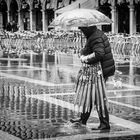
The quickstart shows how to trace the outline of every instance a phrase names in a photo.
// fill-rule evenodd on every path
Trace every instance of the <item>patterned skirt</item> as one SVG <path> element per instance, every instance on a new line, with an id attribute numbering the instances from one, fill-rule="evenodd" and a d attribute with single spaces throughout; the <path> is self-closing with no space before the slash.
<path id="1" fill-rule="evenodd" d="M 78 110 L 78 112 L 82 112 L 83 113 L 88 112 L 93 108 L 96 106 L 97 109 L 101 109 L 103 113 L 104 111 L 105 113 L 105 106 L 107 102 L 106 94 L 105 83 L 102 72 L 102 68 L 100 64 L 101 63 L 98 63 L 94 65 L 88 65 L 86 64 L 82 65 L 81 69 L 79 71 L 77 79 L 76 90 L 76 95 L 74 105 L 76 110 L 77 108 Z"/>

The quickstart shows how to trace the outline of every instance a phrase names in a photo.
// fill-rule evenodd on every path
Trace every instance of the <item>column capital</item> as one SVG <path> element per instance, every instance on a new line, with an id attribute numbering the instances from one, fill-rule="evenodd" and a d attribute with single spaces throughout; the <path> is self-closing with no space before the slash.
<path id="1" fill-rule="evenodd" d="M 22 10 L 17 10 L 18 13 L 22 12 L 20 11 Z"/>
<path id="2" fill-rule="evenodd" d="M 44 12 L 45 12 L 45 9 L 42 9 L 39 11 Z"/>
<path id="3" fill-rule="evenodd" d="M 135 8 L 135 6 L 134 5 L 130 5 L 128 6 L 130 10 L 134 10 Z"/>
<path id="4" fill-rule="evenodd" d="M 115 0 L 108 0 L 108 3 L 112 4 L 111 5 L 111 6 L 115 6 L 116 5 Z"/>
<path id="5" fill-rule="evenodd" d="M 110 7 L 112 11 L 116 11 L 117 10 L 116 6 L 110 6 Z"/>
<path id="6" fill-rule="evenodd" d="M 32 12 L 33 10 L 33 8 L 31 6 L 29 9 L 29 12 Z"/>
<path id="7" fill-rule="evenodd" d="M 32 12 L 34 11 L 31 9 L 29 9 L 30 14 Z"/>

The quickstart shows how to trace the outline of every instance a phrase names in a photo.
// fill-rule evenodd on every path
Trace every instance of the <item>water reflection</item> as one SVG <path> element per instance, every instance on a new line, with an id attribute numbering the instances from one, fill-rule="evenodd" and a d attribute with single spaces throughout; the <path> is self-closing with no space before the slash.
<path id="1" fill-rule="evenodd" d="M 7 66 L 0 68 L 3 73 L 13 74 L 16 76 L 21 76 L 39 80 L 61 84 L 64 85 L 51 87 L 45 86 L 34 85 L 31 83 L 16 80 L 8 78 L 4 78 L 0 77 L 0 129 L 11 134 L 26 140 L 29 139 L 33 139 L 54 137 L 63 135 L 67 135 L 88 132 L 84 129 L 76 130 L 73 128 L 65 128 L 64 124 L 69 118 L 73 118 L 78 115 L 70 110 L 54 104 L 50 102 L 45 101 L 34 98 L 29 97 L 26 95 L 39 95 L 61 93 L 70 93 L 74 92 L 74 85 L 65 85 L 65 83 L 75 83 L 76 79 L 76 73 L 80 68 L 66 65 L 60 65 L 54 61 L 54 56 L 49 57 L 44 53 L 40 54 L 40 56 L 31 53 L 30 60 L 21 64 L 16 63 L 9 61 L 8 65 L 3 63 L 2 62 L 2 66 Z M 138 85 L 140 79 L 139 74 L 139 67 L 134 67 L 134 63 L 129 63 L 125 64 L 118 64 L 116 69 L 123 73 L 118 77 L 116 75 L 116 78 L 120 78 L 123 83 L 134 85 Z M 110 108 L 110 113 L 117 116 L 124 118 L 130 119 L 136 122 L 140 123 L 139 115 L 139 111 L 111 103 Z M 116 98 L 110 100 L 139 106 L 139 98 L 123 98 L 123 94 L 128 95 L 128 91 L 126 92 L 113 92 L 109 95 Z M 74 95 L 59 95 L 50 97 L 70 103 L 74 103 L 73 102 Z M 112 83 L 107 85 L 107 90 L 114 90 L 115 88 Z M 130 87 L 126 87 L 123 85 L 121 89 L 131 89 Z M 131 95 L 139 95 L 139 91 L 134 94 L 131 90 Z M 136 113 L 136 116 L 131 117 Z M 62 64 L 63 59 L 61 59 Z M 24 67 L 20 66 L 23 65 Z M 115 89 L 119 90 L 118 88 Z"/>
<path id="2" fill-rule="evenodd" d="M 1 88 L 0 97 L 0 130 L 7 132 L 10 134 L 14 135 L 23 139 L 42 138 L 53 137 L 57 135 L 62 135 L 62 130 L 60 129 L 64 127 L 64 123 L 68 121 L 68 118 L 72 117 L 74 118 L 76 114 L 75 115 L 73 111 L 61 107 L 51 103 L 33 98 L 26 97 L 25 95 L 29 95 L 34 94 L 35 91 L 37 95 L 38 94 L 42 94 L 43 90 L 38 88 L 38 87 L 33 89 L 33 85 L 30 89 L 30 86 L 26 86 L 23 82 L 19 83 L 9 79 L 1 78 L 0 81 Z"/>
<path id="3" fill-rule="evenodd" d="M 40 80 L 49 82 L 58 84 L 63 83 L 71 83 L 75 82 L 76 73 L 79 72 L 73 68 L 75 67 L 70 66 L 65 67 L 64 64 L 57 64 L 55 61 L 55 57 L 53 54 L 52 56 L 48 55 L 44 52 L 43 53 L 38 55 L 31 52 L 29 55 L 30 55 L 29 59 L 26 61 L 20 61 L 16 62 L 9 60 L 11 59 L 6 60 L 8 61 L 9 65 L 5 64 L 5 61 L 1 61 L 3 67 L 0 68 L 1 71 L 2 69 L 2 73 L 14 74 L 16 76 L 20 76 L 30 78 L 37 80 Z M 23 64 L 17 64 L 21 62 Z"/>

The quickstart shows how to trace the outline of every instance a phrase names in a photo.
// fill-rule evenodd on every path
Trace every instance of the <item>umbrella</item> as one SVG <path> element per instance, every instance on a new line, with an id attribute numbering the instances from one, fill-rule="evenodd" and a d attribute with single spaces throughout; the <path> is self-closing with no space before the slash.
<path id="1" fill-rule="evenodd" d="M 66 28 L 67 30 L 67 28 L 76 27 L 86 27 L 90 26 L 99 25 L 111 24 L 112 22 L 112 20 L 110 19 L 102 13 L 94 9 L 84 9 L 80 8 L 82 9 L 77 9 L 65 12 L 55 18 L 50 25 L 50 26 L 55 27 L 53 26 L 57 27 L 57 26 L 62 28 Z"/>

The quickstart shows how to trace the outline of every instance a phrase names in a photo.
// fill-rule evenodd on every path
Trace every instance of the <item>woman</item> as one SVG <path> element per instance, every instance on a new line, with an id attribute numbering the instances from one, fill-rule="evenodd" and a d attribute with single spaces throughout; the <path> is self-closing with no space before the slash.
<path id="1" fill-rule="evenodd" d="M 75 123 L 77 122 L 86 125 L 88 119 L 90 115 L 92 108 L 96 107 L 99 116 L 100 124 L 98 128 L 98 129 L 103 130 L 110 129 L 109 118 L 109 116 L 107 108 L 107 101 L 105 87 L 105 81 L 106 81 L 108 77 L 113 75 L 115 71 L 115 65 L 109 42 L 107 36 L 100 30 L 95 26 L 92 26 L 88 27 L 81 27 L 79 28 L 83 33 L 87 39 L 87 42 L 85 46 L 81 51 L 81 54 L 80 59 L 82 63 L 82 66 L 79 72 L 77 80 L 76 93 L 77 96 L 75 102 L 75 107 L 77 106 L 79 110 L 80 113 L 81 111 L 80 118 L 75 120 L 71 119 L 70 121 L 71 123 Z"/>

